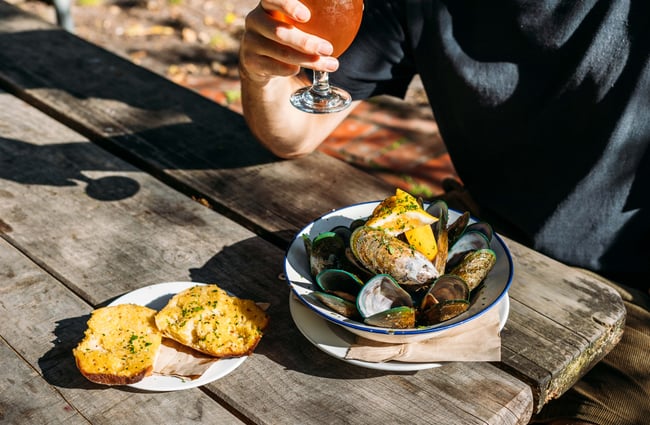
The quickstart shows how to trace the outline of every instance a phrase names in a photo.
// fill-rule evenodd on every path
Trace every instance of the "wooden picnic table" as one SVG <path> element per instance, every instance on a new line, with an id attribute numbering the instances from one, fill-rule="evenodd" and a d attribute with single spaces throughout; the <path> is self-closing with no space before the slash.
<path id="1" fill-rule="evenodd" d="M 0 354 L 4 362 L 0 374 L 0 419 L 9 423 L 141 423 L 374 424 L 379 423 L 524 424 L 550 400 L 562 394 L 619 341 L 626 316 L 619 295 L 593 275 L 568 267 L 506 238 L 516 267 L 510 292 L 510 313 L 502 335 L 501 362 L 448 362 L 437 368 L 408 372 L 391 372 L 358 367 L 325 354 L 303 337 L 292 320 L 288 305 L 289 287 L 282 277 L 284 251 L 301 227 L 329 210 L 360 202 L 386 198 L 395 188 L 345 163 L 319 153 L 288 162 L 273 157 L 252 138 L 242 117 L 188 90 L 0 1 Z M 214 282 L 237 295 L 270 303 L 271 323 L 255 353 L 227 376 L 197 388 L 180 391 L 152 392 L 91 384 L 77 371 L 71 352 L 81 338 L 91 311 L 128 292 L 157 283 L 176 281 Z"/>

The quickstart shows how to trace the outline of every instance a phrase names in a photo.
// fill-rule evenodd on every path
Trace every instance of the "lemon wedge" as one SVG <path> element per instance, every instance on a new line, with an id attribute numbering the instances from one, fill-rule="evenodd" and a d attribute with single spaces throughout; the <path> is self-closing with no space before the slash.
<path id="1" fill-rule="evenodd" d="M 398 188 L 395 195 L 384 199 L 374 210 L 366 225 L 373 228 L 380 229 L 394 237 L 400 234 L 404 233 L 408 243 L 431 260 L 436 256 L 438 250 L 433 231 L 430 225 L 438 220 L 438 219 L 425 211 L 411 194 Z"/>
<path id="2" fill-rule="evenodd" d="M 366 224 L 367 226 L 383 230 L 391 236 L 396 236 L 400 234 L 423 226 L 427 226 L 437 221 L 437 218 L 428 213 L 420 206 L 415 197 L 404 191 L 398 188 L 395 195 L 385 199 L 375 208 L 371 217 Z"/>

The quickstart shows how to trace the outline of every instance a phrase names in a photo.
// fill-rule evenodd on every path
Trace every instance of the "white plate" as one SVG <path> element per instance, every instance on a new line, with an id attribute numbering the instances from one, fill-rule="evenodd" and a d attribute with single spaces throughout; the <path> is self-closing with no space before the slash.
<path id="1" fill-rule="evenodd" d="M 129 385 L 129 387 L 150 391 L 172 391 L 183 390 L 204 385 L 228 375 L 246 360 L 247 356 L 220 359 L 209 368 L 200 378 L 193 380 L 185 380 L 178 377 L 154 375 L 145 378 L 139 382 Z M 204 283 L 192 282 L 168 282 L 147 286 L 130 292 L 113 301 L 108 305 L 131 304 L 143 305 L 158 311 L 164 307 L 172 296 L 185 289 L 198 285 L 205 285 Z"/>
<path id="2" fill-rule="evenodd" d="M 443 363 L 408 363 L 396 361 L 377 363 L 346 359 L 345 356 L 349 348 L 355 341 L 355 336 L 342 328 L 325 320 L 308 308 L 290 292 L 289 300 L 290 313 L 299 330 L 313 345 L 331 356 L 351 364 L 372 369 L 401 372 L 415 371 L 439 367 Z M 509 313 L 509 296 L 504 296 L 498 305 L 500 321 L 499 325 L 501 330 L 505 326 Z"/>
<path id="3" fill-rule="evenodd" d="M 496 254 L 497 262 L 485 280 L 485 284 L 475 291 L 472 304 L 467 311 L 454 318 L 430 327 L 398 330 L 371 326 L 352 320 L 334 312 L 322 304 L 312 295 L 316 287 L 309 271 L 309 260 L 304 246 L 303 235 L 308 235 L 312 240 L 319 234 L 340 225 L 347 226 L 355 219 L 369 217 L 379 201 L 352 205 L 326 214 L 309 224 L 297 234 L 288 249 L 285 258 L 285 276 L 292 290 L 306 306 L 323 318 L 365 338 L 391 343 L 410 342 L 431 338 L 431 334 L 465 323 L 478 317 L 493 307 L 506 296 L 513 277 L 513 262 L 508 248 L 503 240 L 496 233 L 491 242 L 491 248 Z M 450 223 L 460 216 L 459 212 L 449 209 L 449 219 Z"/>

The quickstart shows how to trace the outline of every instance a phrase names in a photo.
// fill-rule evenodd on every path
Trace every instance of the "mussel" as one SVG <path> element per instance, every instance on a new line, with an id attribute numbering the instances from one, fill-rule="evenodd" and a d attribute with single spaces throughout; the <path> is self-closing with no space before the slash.
<path id="1" fill-rule="evenodd" d="M 357 298 L 357 308 L 366 323 L 374 326 L 394 328 L 411 328 L 415 326 L 415 321 L 416 313 L 411 296 L 389 275 L 383 274 L 379 274 L 367 282 L 361 289 Z"/>
<path id="2" fill-rule="evenodd" d="M 309 256 L 310 270 L 317 286 L 312 295 L 330 309 L 346 317 L 374 326 L 399 329 L 433 325 L 457 316 L 470 307 L 470 295 L 484 280 L 496 263 L 496 255 L 489 246 L 494 233 L 489 223 L 481 222 L 470 223 L 469 213 L 463 213 L 449 225 L 448 205 L 443 201 L 436 201 L 427 208 L 427 212 L 439 219 L 431 225 L 437 245 L 437 255 L 431 260 L 407 243 L 403 236 L 386 233 L 383 229 L 365 226 L 365 219 L 356 219 L 348 226 L 339 226 L 320 234 L 312 241 L 305 235 L 304 242 Z"/>
<path id="3" fill-rule="evenodd" d="M 354 274 L 346 270 L 338 269 L 325 269 L 315 276 L 315 280 L 317 284 L 322 291 L 350 301 L 355 301 L 358 294 L 364 284 L 362 280 Z"/>
<path id="4" fill-rule="evenodd" d="M 484 248 L 473 251 L 467 254 L 459 264 L 449 272 L 460 277 L 467 283 L 470 291 L 474 290 L 487 276 L 496 263 L 496 255 L 492 249 Z"/>
<path id="5" fill-rule="evenodd" d="M 312 240 L 310 240 L 308 235 L 303 236 L 304 245 L 309 257 L 310 272 L 314 277 L 323 270 L 330 268 L 342 268 L 342 262 L 345 261 L 345 255 L 346 243 L 342 237 L 335 232 L 330 231 L 321 233 Z"/>
<path id="6" fill-rule="evenodd" d="M 452 318 L 465 311 L 469 308 L 469 304 L 470 290 L 468 284 L 459 276 L 451 274 L 447 274 L 439 277 L 431 286 L 421 301 L 418 317 L 418 323 L 424 325 L 432 325 Z"/>
<path id="7" fill-rule="evenodd" d="M 350 249 L 362 265 L 375 274 L 389 274 L 403 287 L 410 292 L 415 291 L 427 285 L 440 274 L 430 260 L 406 243 L 395 237 L 390 236 L 380 229 L 375 229 L 365 226 L 357 228 L 352 234 L 350 241 Z"/>
<path id="8" fill-rule="evenodd" d="M 433 231 L 435 236 L 438 250 L 437 254 L 433 261 L 435 267 L 438 275 L 444 274 L 447 262 L 449 241 L 448 220 L 448 207 L 445 201 L 439 200 L 432 203 L 426 210 L 427 212 L 436 217 L 438 217 L 438 221 L 432 224 Z"/>
<path id="9" fill-rule="evenodd" d="M 315 298 L 332 310 L 346 317 L 353 319 L 359 319 L 360 317 L 356 305 L 357 296 L 364 283 L 361 279 L 354 274 L 348 271 L 340 269 L 325 269 L 316 275 L 315 279 L 316 283 L 320 290 L 312 293 Z"/>
<path id="10" fill-rule="evenodd" d="M 420 308 L 424 310 L 432 306 L 441 302 L 455 300 L 464 300 L 469 301 L 470 289 L 467 283 L 459 276 L 451 274 L 441 276 L 435 280 L 421 301 Z"/>
<path id="11" fill-rule="evenodd" d="M 356 307 L 356 303 L 339 297 L 335 295 L 323 292 L 314 291 L 312 295 L 324 305 L 333 311 L 345 317 L 355 320 L 360 320 L 361 318 Z"/>
<path id="12" fill-rule="evenodd" d="M 447 271 L 457 266 L 469 253 L 482 249 L 489 249 L 491 244 L 483 232 L 472 230 L 474 231 L 465 231 L 449 249 L 446 267 Z"/>

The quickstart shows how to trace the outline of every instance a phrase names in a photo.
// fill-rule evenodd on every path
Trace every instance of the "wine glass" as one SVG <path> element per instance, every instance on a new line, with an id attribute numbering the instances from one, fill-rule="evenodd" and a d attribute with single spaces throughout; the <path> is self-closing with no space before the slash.
<path id="1" fill-rule="evenodd" d="M 295 23 L 296 27 L 308 33 L 316 35 L 330 42 L 334 46 L 332 56 L 338 57 L 349 47 L 357 33 L 360 26 L 363 12 L 363 0 L 302 0 L 300 1 L 311 10 L 311 19 L 304 23 Z M 345 90 L 329 85 L 329 72 L 319 71 L 313 71 L 313 85 L 300 89 L 291 95 L 290 100 L 293 106 L 305 112 L 314 113 L 328 113 L 342 111 L 351 104 L 351 96 Z"/>

